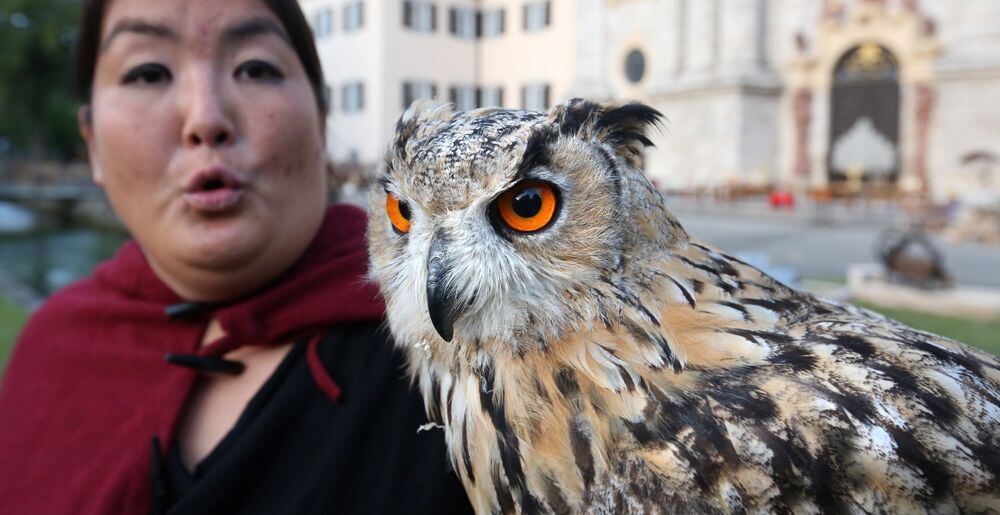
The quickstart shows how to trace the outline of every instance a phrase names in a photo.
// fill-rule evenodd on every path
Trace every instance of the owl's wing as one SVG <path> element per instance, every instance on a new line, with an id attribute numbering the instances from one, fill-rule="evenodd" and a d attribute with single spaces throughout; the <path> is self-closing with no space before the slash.
<path id="1" fill-rule="evenodd" d="M 592 374 L 578 374 L 575 380 L 587 382 L 605 421 L 609 459 L 617 470 L 601 487 L 589 490 L 592 503 L 622 507 L 621 498 L 637 502 L 635 482 L 651 482 L 643 491 L 663 491 L 676 498 L 661 501 L 696 506 L 699 499 L 734 509 L 767 509 L 877 511 L 888 505 L 899 511 L 986 511 L 1000 507 L 1000 368 L 996 357 L 939 336 L 918 331 L 865 310 L 824 301 L 786 287 L 745 263 L 694 243 L 663 266 L 647 271 L 647 280 L 667 303 L 649 314 L 650 297 L 639 294 L 621 310 L 621 322 L 589 333 Z"/>
<path id="2" fill-rule="evenodd" d="M 1000 426 L 1000 368 L 995 357 L 944 338 L 914 330 L 867 311 L 824 301 L 788 288 L 741 261 L 692 243 L 652 265 L 638 265 L 593 287 L 593 323 L 551 342 L 540 352 L 496 354 L 489 363 L 476 363 L 478 373 L 455 373 L 427 386 L 429 405 L 445 426 L 453 461 L 477 509 L 506 511 L 681 512 L 794 512 L 873 511 L 995 512 L 1000 503 L 1000 451 L 996 428 Z"/>

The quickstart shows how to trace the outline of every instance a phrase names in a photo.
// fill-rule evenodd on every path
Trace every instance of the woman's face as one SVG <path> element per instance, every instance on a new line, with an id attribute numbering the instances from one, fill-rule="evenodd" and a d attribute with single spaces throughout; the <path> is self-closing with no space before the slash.
<path id="1" fill-rule="evenodd" d="M 182 296 L 194 300 L 223 300 L 249 291 L 276 277 L 299 257 L 317 232 L 324 213 L 326 189 L 320 115 L 309 80 L 278 18 L 260 0 L 113 0 L 105 11 L 90 108 L 81 110 L 81 131 L 88 145 L 95 181 L 103 186 L 113 207 L 139 243 L 158 276 Z"/>

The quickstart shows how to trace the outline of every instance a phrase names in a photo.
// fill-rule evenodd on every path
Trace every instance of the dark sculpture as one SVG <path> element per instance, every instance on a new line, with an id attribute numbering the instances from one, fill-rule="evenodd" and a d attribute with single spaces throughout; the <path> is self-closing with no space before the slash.
<path id="1" fill-rule="evenodd" d="M 922 229 L 918 228 L 903 230 L 893 228 L 882 232 L 877 241 L 876 254 L 887 270 L 889 281 L 927 289 L 938 289 L 952 286 L 952 277 L 945 270 L 941 254 L 928 238 Z"/>

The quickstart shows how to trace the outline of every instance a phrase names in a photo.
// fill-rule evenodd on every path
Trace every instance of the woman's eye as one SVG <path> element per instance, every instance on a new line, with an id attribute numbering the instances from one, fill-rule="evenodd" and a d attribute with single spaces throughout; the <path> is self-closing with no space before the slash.
<path id="1" fill-rule="evenodd" d="M 236 70 L 236 75 L 248 78 L 253 81 L 268 81 L 268 82 L 281 80 L 285 77 L 277 67 L 264 61 L 256 60 L 250 60 L 239 65 Z"/>
<path id="2" fill-rule="evenodd" d="M 122 84 L 134 84 L 149 85 L 163 83 L 172 80 L 172 75 L 169 69 L 160 64 L 150 63 L 146 63 L 135 67 L 128 71 L 122 79 Z"/>
<path id="3" fill-rule="evenodd" d="M 559 200 L 556 188 L 550 183 L 539 181 L 527 181 L 514 186 L 502 194 L 495 203 L 495 209 L 504 225 L 508 228 L 518 232 L 525 233 L 537 232 L 545 228 L 555 219 L 559 205 Z"/>

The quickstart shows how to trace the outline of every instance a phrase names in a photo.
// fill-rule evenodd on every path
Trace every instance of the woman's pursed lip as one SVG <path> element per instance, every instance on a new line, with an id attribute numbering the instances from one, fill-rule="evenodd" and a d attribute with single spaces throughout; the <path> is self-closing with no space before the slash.
<path id="1" fill-rule="evenodd" d="M 213 190 L 184 193 L 183 198 L 187 205 L 197 211 L 205 213 L 220 213 L 233 208 L 239 204 L 243 196 L 245 190 L 242 188 L 221 188 Z"/>
<path id="2" fill-rule="evenodd" d="M 247 182 L 245 178 L 240 174 L 220 165 L 213 165 L 197 171 L 184 182 L 182 189 L 184 193 L 194 193 L 205 191 L 209 185 L 221 185 L 222 188 L 241 189 L 245 187 Z"/>
<path id="3" fill-rule="evenodd" d="M 241 175 L 222 166 L 215 165 L 201 169 L 185 181 L 183 188 L 183 199 L 188 206 L 196 211 L 206 214 L 215 214 L 222 213 L 236 207 L 243 198 L 247 182 Z"/>

